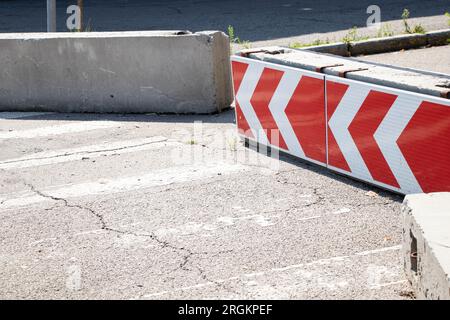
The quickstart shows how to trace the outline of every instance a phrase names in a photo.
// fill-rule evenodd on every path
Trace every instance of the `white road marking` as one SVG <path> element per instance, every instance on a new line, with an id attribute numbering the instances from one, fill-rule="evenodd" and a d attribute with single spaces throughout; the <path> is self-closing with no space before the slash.
<path id="1" fill-rule="evenodd" d="M 308 217 L 304 218 L 300 218 L 296 220 L 298 221 L 305 221 L 317 219 L 322 218 L 322 216 L 321 215 L 317 215 L 315 216 Z"/>
<path id="2" fill-rule="evenodd" d="M 74 236 L 88 235 L 93 234 L 95 234 L 104 233 L 108 231 L 106 231 L 103 229 L 93 229 L 95 230 L 90 230 L 77 233 L 74 234 Z"/>
<path id="3" fill-rule="evenodd" d="M 143 297 L 145 298 L 150 298 L 164 295 L 170 293 L 169 291 L 163 291 L 156 293 L 152 294 L 148 294 Z M 134 299 L 129 299 L 132 300 L 136 300 Z"/>
<path id="4" fill-rule="evenodd" d="M 103 68 L 99 67 L 99 70 L 103 71 L 103 72 L 115 75 L 116 73 L 110 70 Z"/>
<path id="5" fill-rule="evenodd" d="M 125 192 L 141 189 L 199 180 L 215 177 L 219 174 L 224 175 L 249 170 L 249 167 L 239 164 L 231 164 L 220 162 L 218 163 L 212 163 L 173 167 L 154 171 L 143 175 L 114 179 L 104 179 L 99 181 L 82 183 L 60 187 L 55 187 L 41 190 L 42 193 L 57 198 L 70 198 L 97 195 L 101 195 Z M 0 209 L 22 206 L 25 206 L 51 200 L 50 199 L 31 192 L 28 192 L 18 197 L 6 194 L 0 195 Z"/>
<path id="6" fill-rule="evenodd" d="M 391 251 L 395 251 L 400 250 L 402 246 L 400 245 L 396 245 L 398 246 L 385 247 L 383 248 L 366 251 L 361 252 L 354 254 L 361 256 L 374 254 L 382 252 Z"/>
<path id="7" fill-rule="evenodd" d="M 33 117 L 42 115 L 55 114 L 52 112 L 0 112 L 0 120 L 17 119 L 25 118 L 29 117 Z"/>
<path id="8" fill-rule="evenodd" d="M 279 268 L 273 268 L 265 271 L 242 274 L 238 276 L 235 276 L 223 279 L 216 279 L 216 280 L 203 283 L 195 284 L 191 286 L 188 286 L 176 288 L 170 291 L 163 291 L 144 295 L 138 298 L 149 298 L 161 296 L 181 291 L 189 291 L 196 288 L 215 285 L 219 283 L 227 282 L 244 278 L 251 278 L 263 276 L 268 275 L 275 273 L 283 272 L 294 269 L 300 269 L 306 267 L 306 266 L 321 265 L 327 264 L 338 261 L 340 262 L 360 256 L 365 256 L 371 254 L 376 254 L 389 251 L 398 251 L 401 247 L 399 244 L 398 246 L 386 247 L 373 250 L 365 251 L 357 253 L 350 255 L 341 256 L 318 260 L 306 263 L 291 265 L 285 267 Z M 392 285 L 405 282 L 403 279 L 398 281 L 381 284 L 383 286 Z M 317 280 L 321 280 L 320 278 Z"/>
<path id="9" fill-rule="evenodd" d="M 112 128 L 110 127 L 120 126 L 121 122 L 107 121 L 86 121 L 82 122 L 78 122 L 60 125 L 56 125 L 24 130 L 11 131 L 5 132 L 0 132 L 0 139 L 28 139 L 33 138 L 50 136 L 71 133 L 75 133 L 99 129 Z"/>
<path id="10" fill-rule="evenodd" d="M 209 233 L 218 230 L 223 230 L 224 227 L 236 225 L 238 223 L 244 223 L 249 221 L 263 227 L 274 225 L 273 218 L 278 218 L 278 216 L 270 217 L 265 217 L 261 215 L 250 215 L 248 216 L 236 217 L 224 216 L 218 217 L 215 221 L 208 223 L 199 223 L 189 222 L 183 225 L 162 227 L 156 230 L 154 233 L 159 236 L 165 236 L 169 235 L 184 236 L 197 235 L 201 236 L 210 235 Z M 310 217 L 297 219 L 297 221 L 304 221 L 321 218 L 323 216 L 314 216 Z"/>
<path id="11" fill-rule="evenodd" d="M 248 273 L 243 275 L 243 277 L 248 277 L 246 278 L 261 276 L 265 274 L 264 272 L 256 272 L 254 273 Z"/>
<path id="12" fill-rule="evenodd" d="M 333 212 L 333 214 L 340 214 L 352 212 L 351 211 L 349 208 L 342 208 L 338 210 Z"/>
<path id="13" fill-rule="evenodd" d="M 252 220 L 257 224 L 264 227 L 266 226 L 270 226 L 276 224 L 271 221 L 270 217 L 266 217 L 259 214 L 255 214 L 257 215 L 252 215 L 237 217 L 232 217 L 228 216 L 218 217 L 217 220 L 227 225 L 233 225 L 238 221 Z"/>
<path id="14" fill-rule="evenodd" d="M 159 136 L 147 138 L 114 142 L 107 142 L 100 144 L 60 150 L 40 152 L 18 158 L 0 161 L 0 169 L 8 170 L 11 169 L 24 168 L 47 165 L 59 163 L 81 160 L 86 157 L 93 158 L 110 155 L 118 153 L 128 153 L 148 150 L 159 149 L 168 146 L 172 146 L 181 145 L 181 143 L 173 141 L 167 141 L 167 138 Z"/>
<path id="15" fill-rule="evenodd" d="M 396 281 L 384 283 L 379 284 L 370 286 L 369 288 L 372 289 L 378 289 L 389 286 L 405 283 L 408 281 L 406 280 L 398 280 L 400 281 Z"/>
<path id="16" fill-rule="evenodd" d="M 45 238 L 34 241 L 28 244 L 31 246 L 39 244 L 45 242 L 53 242 L 57 240 L 57 238 L 56 237 L 53 237 L 49 238 Z"/>

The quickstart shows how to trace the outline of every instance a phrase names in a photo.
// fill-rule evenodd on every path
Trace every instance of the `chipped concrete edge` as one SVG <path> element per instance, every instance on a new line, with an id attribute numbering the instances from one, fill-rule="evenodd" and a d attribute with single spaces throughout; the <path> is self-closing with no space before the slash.
<path id="1" fill-rule="evenodd" d="M 414 69 L 363 61 L 347 57 L 343 57 L 326 53 L 321 53 L 303 49 L 294 49 L 275 46 L 265 47 L 242 50 L 236 53 L 237 55 L 257 60 L 278 64 L 325 74 L 378 85 L 437 97 L 446 99 L 450 99 L 450 75 L 433 73 Z"/>
<path id="2" fill-rule="evenodd" d="M 212 48 L 213 60 L 213 76 L 216 93 L 216 98 L 217 112 L 220 112 L 230 107 L 233 101 L 233 97 L 231 73 L 230 54 L 230 44 L 229 37 L 220 31 L 205 31 L 200 33 L 205 34 L 212 38 L 213 44 Z"/>
<path id="3" fill-rule="evenodd" d="M 403 222 L 403 235 L 402 254 L 404 262 L 404 269 L 407 277 L 412 286 L 417 299 L 440 300 L 450 300 L 450 280 L 449 276 L 450 262 L 450 237 L 448 234 L 448 228 L 450 225 L 450 193 L 434 193 L 430 194 L 416 194 L 406 196 L 402 206 Z"/>

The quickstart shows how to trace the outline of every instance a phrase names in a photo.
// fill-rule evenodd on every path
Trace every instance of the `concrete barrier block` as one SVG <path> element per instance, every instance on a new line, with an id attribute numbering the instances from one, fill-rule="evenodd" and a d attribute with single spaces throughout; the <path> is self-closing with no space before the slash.
<path id="1" fill-rule="evenodd" d="M 450 193 L 432 193 L 430 194 L 416 194 L 406 196 L 402 209 L 404 218 L 403 239 L 402 251 L 403 251 L 405 271 L 418 299 L 429 299 L 450 300 Z"/>
<path id="2" fill-rule="evenodd" d="M 421 73 L 410 70 L 404 70 L 397 68 L 393 68 L 382 66 L 369 65 L 367 69 L 363 69 L 359 71 L 346 74 L 346 78 L 359 81 L 372 83 L 383 86 L 391 87 L 403 90 L 445 98 L 448 98 L 448 94 L 449 90 L 441 86 L 448 78 L 429 74 Z M 329 73 L 333 72 L 331 69 Z"/>
<path id="3" fill-rule="evenodd" d="M 0 111 L 36 111 L 122 113 L 145 113 L 150 112 L 173 113 L 210 113 L 219 111 L 230 106 L 232 101 L 231 78 L 229 59 L 230 50 L 228 37 L 221 32 L 210 31 L 195 33 L 180 31 L 141 31 L 135 32 L 40 33 L 22 34 L 0 34 Z"/>
<path id="4" fill-rule="evenodd" d="M 325 74 L 343 77 L 350 79 L 394 88 L 419 93 L 440 97 L 448 98 L 450 93 L 447 83 L 450 79 L 450 77 L 444 75 L 416 70 L 384 65 L 376 64 L 349 58 L 310 51 L 311 50 L 298 50 L 280 47 L 270 47 L 272 53 L 267 52 L 266 47 L 252 49 L 254 53 L 249 53 L 248 57 L 254 59 L 298 68 L 311 71 L 321 72 Z"/>

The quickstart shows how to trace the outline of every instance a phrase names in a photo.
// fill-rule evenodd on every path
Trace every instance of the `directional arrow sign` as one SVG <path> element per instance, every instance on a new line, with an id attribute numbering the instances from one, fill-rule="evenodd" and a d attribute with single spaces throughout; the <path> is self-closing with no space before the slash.
<path id="1" fill-rule="evenodd" d="M 232 62 L 237 122 L 238 130 L 242 134 L 250 129 L 252 136 L 246 135 L 246 137 L 252 138 L 263 144 L 274 146 L 293 155 L 326 166 L 326 133 L 325 129 L 326 123 L 324 89 L 324 76 L 315 73 L 234 56 Z"/>
<path id="2" fill-rule="evenodd" d="M 389 88 L 246 58 L 233 56 L 232 60 L 237 126 L 240 134 L 257 142 L 275 147 L 296 156 L 370 183 L 405 194 L 423 192 L 450 191 L 450 100 Z"/>
<path id="3" fill-rule="evenodd" d="M 406 194 L 411 193 L 442 191 L 450 191 L 450 119 L 450 100 L 438 98 L 331 76 L 327 76 L 326 84 L 329 134 L 328 155 L 330 168 L 368 182 Z"/>

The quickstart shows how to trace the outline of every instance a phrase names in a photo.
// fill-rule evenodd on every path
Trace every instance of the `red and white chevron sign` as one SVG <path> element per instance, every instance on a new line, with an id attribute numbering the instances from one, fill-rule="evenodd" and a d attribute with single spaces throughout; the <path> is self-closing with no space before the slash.
<path id="1" fill-rule="evenodd" d="M 235 92 L 236 115 L 237 125 L 240 133 L 263 144 L 274 146 L 291 154 L 304 159 L 326 166 L 326 129 L 324 90 L 324 75 L 320 74 L 263 62 L 233 56 L 232 63 L 234 88 Z"/>
<path id="2" fill-rule="evenodd" d="M 268 145 L 358 179 L 405 194 L 425 192 L 450 191 L 450 100 L 365 83 L 241 57 L 233 56 L 232 63 L 237 125 L 240 135 L 263 144 Z"/>

